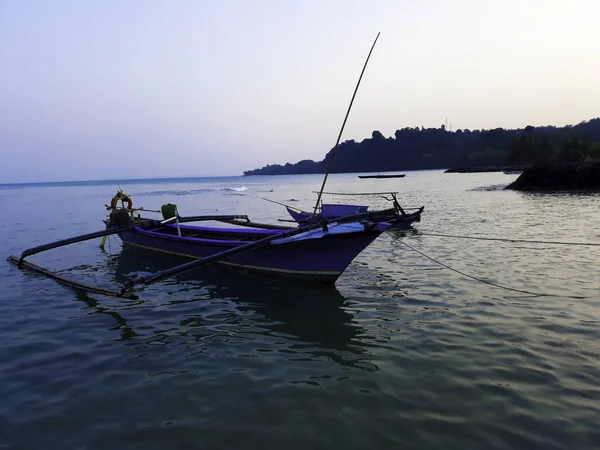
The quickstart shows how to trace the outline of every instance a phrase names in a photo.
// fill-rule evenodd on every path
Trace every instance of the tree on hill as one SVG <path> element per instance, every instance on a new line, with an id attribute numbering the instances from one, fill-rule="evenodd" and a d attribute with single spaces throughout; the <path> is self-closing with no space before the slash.
<path id="1" fill-rule="evenodd" d="M 536 127 L 529 125 L 522 129 L 508 130 L 501 128 L 486 130 L 475 130 L 463 129 L 452 132 L 446 130 L 444 124 L 439 128 L 407 127 L 396 130 L 393 137 L 387 138 L 378 130 L 373 131 L 371 137 L 362 141 L 346 140 L 339 145 L 331 171 L 339 173 L 431 169 L 442 169 L 457 166 L 500 166 L 508 164 L 526 165 L 541 161 L 580 161 L 600 158 L 600 117 L 572 126 L 559 127 L 549 126 Z M 243 175 L 265 175 L 322 173 L 326 171 L 333 150 L 329 150 L 322 161 L 304 160 L 294 164 L 268 165 L 263 168 L 245 171 Z"/>

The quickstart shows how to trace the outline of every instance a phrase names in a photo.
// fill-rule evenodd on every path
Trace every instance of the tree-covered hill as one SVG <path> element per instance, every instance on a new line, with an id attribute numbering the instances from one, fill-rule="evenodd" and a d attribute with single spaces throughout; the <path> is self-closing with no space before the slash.
<path id="1" fill-rule="evenodd" d="M 393 137 L 385 138 L 380 131 L 373 131 L 372 137 L 359 142 L 348 140 L 340 144 L 335 157 L 332 173 L 361 172 L 378 172 L 404 170 L 439 169 L 455 167 L 521 165 L 544 161 L 573 162 L 600 158 L 600 117 L 589 121 L 563 127 L 547 126 L 538 127 L 528 126 L 523 129 L 506 130 L 502 128 L 487 130 L 465 130 L 447 131 L 443 125 L 439 128 L 404 128 L 396 131 Z M 332 150 L 320 161 L 304 160 L 294 163 L 268 165 L 263 168 L 245 171 L 243 175 L 269 175 L 325 173 Z"/>

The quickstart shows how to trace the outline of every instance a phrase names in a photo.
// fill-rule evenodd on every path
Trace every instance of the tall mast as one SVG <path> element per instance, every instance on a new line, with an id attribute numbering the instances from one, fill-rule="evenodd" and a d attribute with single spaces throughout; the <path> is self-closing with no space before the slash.
<path id="1" fill-rule="evenodd" d="M 370 50 L 362 70 L 355 89 L 348 108 L 335 145 L 332 150 L 331 157 L 328 166 L 320 191 L 319 190 L 317 201 L 315 205 L 313 213 L 313 218 L 316 214 L 328 176 L 330 172 L 335 155 L 344 129 L 356 95 L 364 73 L 368 63 L 369 59 L 377 41 L 380 34 L 380 31 L 376 37 Z"/>

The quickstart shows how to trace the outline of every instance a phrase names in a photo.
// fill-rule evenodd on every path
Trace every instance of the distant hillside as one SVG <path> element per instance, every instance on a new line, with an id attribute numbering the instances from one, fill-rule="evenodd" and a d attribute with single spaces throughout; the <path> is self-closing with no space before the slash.
<path id="1" fill-rule="evenodd" d="M 563 127 L 548 126 L 538 127 L 528 126 L 523 129 L 507 130 L 500 128 L 488 130 L 465 130 L 447 131 L 443 125 L 439 128 L 404 128 L 396 131 L 394 137 L 386 138 L 378 131 L 373 131 L 372 137 L 359 142 L 351 140 L 340 143 L 332 169 L 333 173 L 394 171 L 403 170 L 440 169 L 451 167 L 519 165 L 544 161 L 575 162 L 591 159 L 600 159 L 600 117 L 589 121 Z M 321 161 L 304 160 L 294 163 L 268 165 L 263 168 L 245 171 L 243 175 L 271 175 L 325 173 L 331 153 L 331 149 Z"/>

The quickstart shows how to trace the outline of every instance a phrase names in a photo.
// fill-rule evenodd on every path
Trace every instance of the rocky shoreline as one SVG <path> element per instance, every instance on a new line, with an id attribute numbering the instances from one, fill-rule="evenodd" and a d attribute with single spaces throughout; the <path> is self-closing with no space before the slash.
<path id="1" fill-rule="evenodd" d="M 544 192 L 559 191 L 600 191 L 600 161 L 592 161 L 594 162 L 541 164 L 537 164 L 527 169 L 512 183 L 505 188 L 509 189 L 523 191 L 540 191 Z"/>

